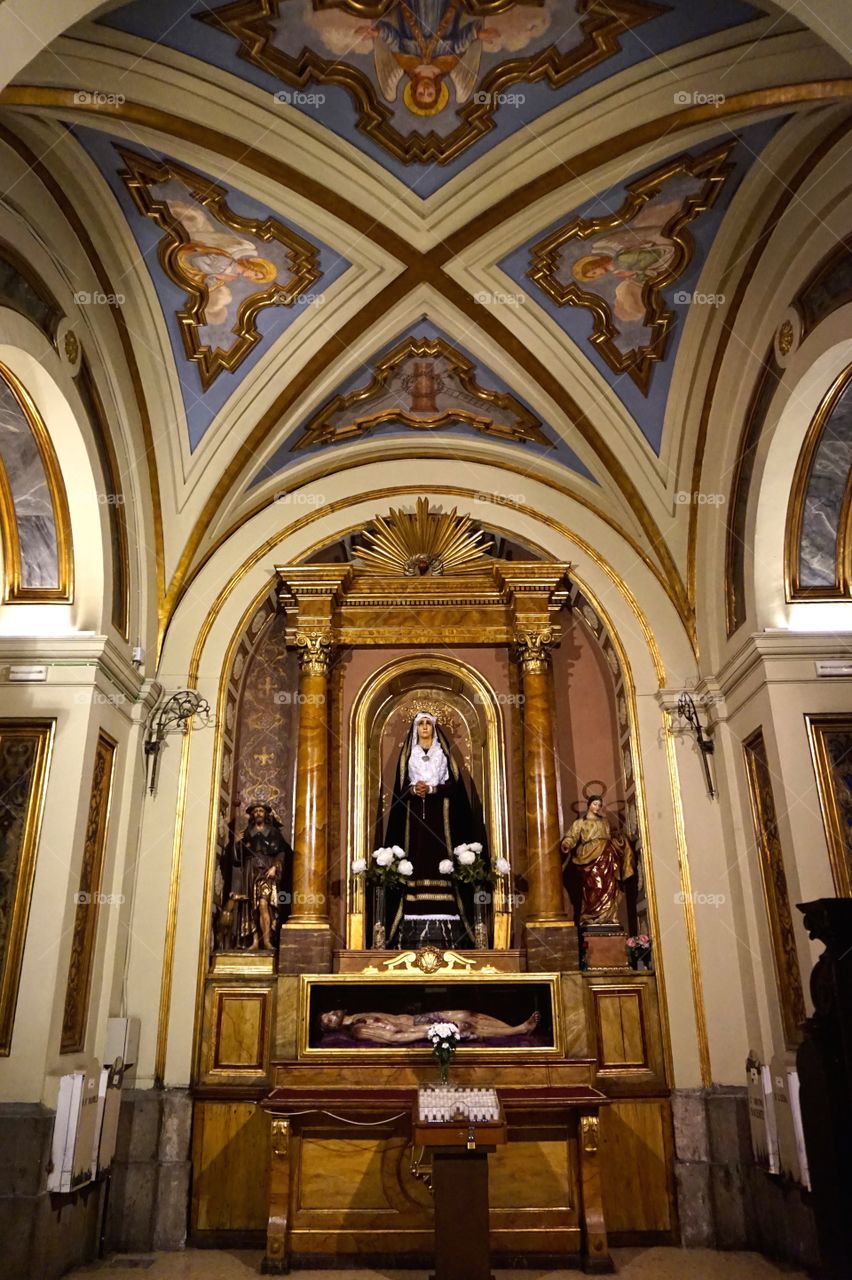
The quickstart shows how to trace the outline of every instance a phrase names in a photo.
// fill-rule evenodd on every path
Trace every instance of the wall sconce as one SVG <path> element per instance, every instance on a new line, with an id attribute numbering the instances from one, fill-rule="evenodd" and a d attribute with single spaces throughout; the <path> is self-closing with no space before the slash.
<path id="1" fill-rule="evenodd" d="M 156 794 L 160 755 L 167 735 L 172 728 L 178 725 L 186 732 L 193 717 L 198 714 L 205 724 L 209 724 L 211 711 L 209 704 L 195 689 L 178 689 L 152 714 L 144 747 L 146 766 L 146 781 L 149 785 L 149 792 L 152 796 Z"/>
<path id="2" fill-rule="evenodd" d="M 692 730 L 699 749 L 710 798 L 716 798 L 716 793 L 711 774 L 708 757 L 714 753 L 715 744 L 705 733 L 700 722 L 698 713 L 694 700 L 688 692 L 684 691 L 678 698 L 677 713 L 680 718 L 686 721 Z"/>

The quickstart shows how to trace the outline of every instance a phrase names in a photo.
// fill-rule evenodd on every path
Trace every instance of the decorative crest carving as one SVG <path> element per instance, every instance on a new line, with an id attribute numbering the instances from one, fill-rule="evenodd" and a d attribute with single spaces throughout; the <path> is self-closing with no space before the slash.
<path id="1" fill-rule="evenodd" d="M 353 555 L 367 572 L 385 577 L 446 576 L 483 571 L 486 551 L 494 544 L 482 531 L 476 528 L 470 516 L 459 516 L 455 507 L 448 514 L 430 510 L 428 498 L 418 498 L 415 514 L 392 509 L 388 518 L 377 516 L 372 527 L 364 531 L 363 537 L 371 545 L 354 547 Z"/>
<path id="2" fill-rule="evenodd" d="M 385 960 L 382 966 L 384 970 L 398 972 L 418 972 L 426 974 L 433 974 L 440 971 L 469 971 L 477 968 L 476 960 L 467 958 L 452 950 L 444 951 L 434 946 L 430 945 L 414 951 L 404 952 L 390 960 Z"/>

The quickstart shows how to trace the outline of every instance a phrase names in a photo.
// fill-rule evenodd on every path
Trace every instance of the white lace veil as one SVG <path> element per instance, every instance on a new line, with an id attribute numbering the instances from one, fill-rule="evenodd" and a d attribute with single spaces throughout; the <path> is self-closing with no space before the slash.
<path id="1" fill-rule="evenodd" d="M 449 766 L 446 755 L 438 738 L 435 715 L 425 712 L 420 712 L 415 715 L 412 725 L 411 747 L 408 765 L 408 776 L 409 786 L 421 781 L 430 786 L 437 786 L 447 782 L 449 778 Z M 427 753 L 419 744 L 417 733 L 418 723 L 424 719 L 431 722 L 433 730 L 433 742 Z"/>

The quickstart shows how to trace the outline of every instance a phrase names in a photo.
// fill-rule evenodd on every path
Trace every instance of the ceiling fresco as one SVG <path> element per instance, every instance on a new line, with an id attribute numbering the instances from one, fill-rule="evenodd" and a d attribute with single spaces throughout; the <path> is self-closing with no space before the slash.
<path id="1" fill-rule="evenodd" d="M 739 186 L 782 121 L 777 119 L 737 131 L 726 130 L 722 140 L 681 153 L 573 209 L 502 259 L 498 266 L 523 290 L 527 302 L 537 302 L 597 367 L 636 420 L 651 447 L 659 453 L 669 386 L 682 329 L 691 308 L 724 306 L 724 293 L 698 291 L 699 278 L 725 213 Z"/>
<path id="2" fill-rule="evenodd" d="M 415 327 L 397 336 L 357 369 L 275 452 L 251 480 L 251 488 L 308 455 L 363 436 L 407 436 L 410 432 L 447 433 L 474 438 L 484 435 L 506 442 L 516 442 L 535 455 L 557 461 L 591 481 L 593 477 L 576 455 L 501 378 L 425 317 Z"/>
<path id="3" fill-rule="evenodd" d="M 271 0 L 245 0 L 221 5 L 183 0 L 149 0 L 120 7 L 99 19 L 103 24 L 180 51 L 240 77 L 269 92 L 273 104 L 302 113 L 370 156 L 424 199 L 501 141 L 534 125 L 546 112 L 611 76 L 686 43 L 764 15 L 739 0 L 714 0 L 713 5 L 686 0 L 543 0 L 536 4 L 518 4 L 508 0 Z"/>
<path id="4" fill-rule="evenodd" d="M 151 156 L 99 132 L 77 127 L 74 134 L 97 165 L 120 204 L 150 274 L 165 317 L 185 407 L 190 449 L 195 450 L 214 418 L 258 359 L 312 307 L 324 305 L 324 292 L 346 271 L 350 262 L 306 231 L 240 192 L 165 156 Z"/>

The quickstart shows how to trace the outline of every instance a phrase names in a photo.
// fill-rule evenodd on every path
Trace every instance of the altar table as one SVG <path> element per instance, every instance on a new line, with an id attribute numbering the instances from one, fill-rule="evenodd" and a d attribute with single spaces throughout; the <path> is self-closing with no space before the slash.
<path id="1" fill-rule="evenodd" d="M 287 1071 L 288 1076 L 300 1074 L 305 1083 L 277 1086 L 260 1104 L 270 1116 L 272 1152 L 266 1253 L 261 1270 L 268 1274 L 287 1274 L 292 1259 L 294 1226 L 307 1255 L 318 1251 L 309 1236 L 321 1234 L 321 1226 L 300 1224 L 298 1145 L 305 1138 L 354 1141 L 385 1135 L 401 1135 L 410 1142 L 417 1097 L 417 1085 L 401 1087 L 335 1086 L 308 1082 L 317 1073 L 301 1067 Z M 604 1219 L 598 1149 L 599 1108 L 609 1101 L 601 1092 L 587 1085 L 514 1085 L 503 1087 L 495 1085 L 506 1116 L 509 1142 L 555 1139 L 568 1143 L 569 1181 L 576 1164 L 576 1208 L 564 1210 L 571 1220 L 562 1232 L 548 1232 L 565 1261 L 578 1259 L 587 1272 L 612 1271 Z M 356 1211 L 335 1221 L 334 1229 L 338 1253 L 366 1265 L 376 1257 L 375 1234 Z M 431 1214 L 426 1208 L 412 1229 L 412 1217 L 403 1218 L 406 1230 L 394 1232 L 392 1225 L 380 1228 L 390 1242 L 401 1243 L 404 1235 L 424 1252 L 431 1252 L 432 1233 Z M 535 1209 L 524 1214 L 524 1187 L 519 1183 L 516 1209 L 528 1225 L 517 1229 L 520 1240 L 548 1227 L 538 1227 Z M 491 1205 L 492 1248 L 498 1247 L 511 1232 L 496 1225 L 497 1214 Z M 514 1259 L 525 1252 L 523 1248 L 511 1249 Z M 578 1247 L 560 1246 L 560 1237 Z"/>

